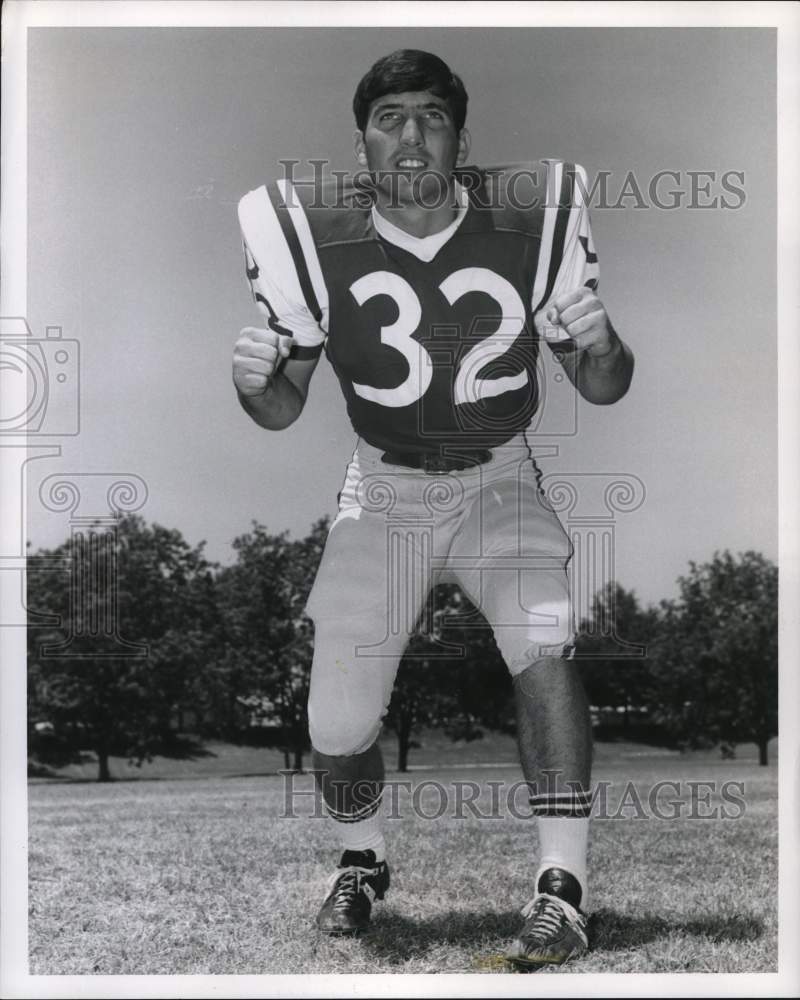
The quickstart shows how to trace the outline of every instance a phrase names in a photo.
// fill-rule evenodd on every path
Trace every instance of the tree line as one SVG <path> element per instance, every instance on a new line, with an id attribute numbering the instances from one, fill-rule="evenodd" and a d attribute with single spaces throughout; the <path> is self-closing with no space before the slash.
<path id="1" fill-rule="evenodd" d="M 111 780 L 110 757 L 122 756 L 140 763 L 157 754 L 179 756 L 198 750 L 211 739 L 280 747 L 286 767 L 301 771 L 308 746 L 306 705 L 313 648 L 313 624 L 303 612 L 329 530 L 327 519 L 319 520 L 301 540 L 256 524 L 233 542 L 235 561 L 224 567 L 206 560 L 202 544 L 192 547 L 179 532 L 128 514 L 109 526 L 71 537 L 59 547 L 28 555 L 28 687 L 29 753 L 33 769 L 61 765 L 94 753 L 100 781 Z M 719 745 L 729 755 L 739 743 L 757 743 L 760 763 L 767 764 L 767 743 L 778 732 L 777 568 L 758 552 L 724 553 L 701 565 L 693 563 L 678 581 L 678 598 L 643 608 L 635 594 L 613 581 L 595 595 L 590 615 L 580 623 L 575 655 L 593 708 L 598 736 L 640 739 L 685 748 Z M 398 768 L 405 771 L 416 733 L 424 726 L 442 727 L 453 739 L 479 739 L 485 729 L 515 731 L 511 681 L 487 623 L 456 586 L 442 585 L 433 591 L 404 655 L 386 721 L 397 737 Z"/>

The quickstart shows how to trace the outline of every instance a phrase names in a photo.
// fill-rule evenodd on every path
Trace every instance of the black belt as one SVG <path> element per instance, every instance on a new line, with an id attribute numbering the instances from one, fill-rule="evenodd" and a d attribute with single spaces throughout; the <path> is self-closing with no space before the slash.
<path id="1" fill-rule="evenodd" d="M 430 453 L 419 453 L 387 452 L 382 455 L 382 462 L 389 464 L 423 470 L 427 474 L 443 474 L 455 471 L 460 471 L 486 463 L 493 457 L 490 449 L 474 449 L 449 456 Z"/>

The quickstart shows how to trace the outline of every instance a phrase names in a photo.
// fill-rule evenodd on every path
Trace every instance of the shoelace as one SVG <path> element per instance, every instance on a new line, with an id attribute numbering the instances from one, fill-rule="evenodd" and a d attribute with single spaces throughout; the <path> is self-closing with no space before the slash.
<path id="1" fill-rule="evenodd" d="M 579 915 L 571 905 L 558 897 L 545 894 L 540 894 L 533 898 L 521 911 L 523 916 L 527 918 L 536 917 L 536 923 L 530 931 L 526 928 L 525 936 L 545 942 L 560 930 L 565 921 L 580 926 L 580 920 Z"/>
<path id="2" fill-rule="evenodd" d="M 375 875 L 375 870 L 354 866 L 350 866 L 334 872 L 329 881 L 329 893 L 335 893 L 333 904 L 333 910 L 346 910 L 361 890 L 361 883 L 366 876 Z"/>

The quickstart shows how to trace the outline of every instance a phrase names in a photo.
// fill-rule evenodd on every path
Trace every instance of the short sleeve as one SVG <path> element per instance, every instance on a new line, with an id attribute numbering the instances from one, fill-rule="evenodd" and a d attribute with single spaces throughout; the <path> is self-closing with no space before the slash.
<path id="1" fill-rule="evenodd" d="M 575 165 L 572 202 L 568 217 L 561 260 L 552 292 L 553 296 L 565 294 L 586 286 L 596 291 L 599 281 L 599 270 L 598 259 L 593 240 L 588 205 L 586 201 L 587 185 L 586 171 L 579 165 Z"/>
<path id="2" fill-rule="evenodd" d="M 317 356 L 327 335 L 321 325 L 325 317 L 315 317 L 305 298 L 297 271 L 298 265 L 265 187 L 261 187 L 245 195 L 239 202 L 238 213 L 244 249 L 246 274 L 253 297 L 269 327 L 277 332 L 292 335 L 295 343 L 292 356 Z"/>
<path id="3" fill-rule="evenodd" d="M 541 338 L 555 351 L 569 350 L 572 342 L 564 329 L 547 321 L 545 311 L 551 299 L 584 288 L 597 289 L 599 280 L 598 260 L 592 236 L 587 199 L 587 175 L 583 167 L 558 161 L 547 161 L 549 165 L 548 200 L 545 210 L 540 257 L 537 267 L 532 299 L 535 326 Z"/>

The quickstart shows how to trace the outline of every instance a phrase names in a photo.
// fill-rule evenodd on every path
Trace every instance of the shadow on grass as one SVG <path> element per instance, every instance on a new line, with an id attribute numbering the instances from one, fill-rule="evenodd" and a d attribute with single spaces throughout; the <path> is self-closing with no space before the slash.
<path id="1" fill-rule="evenodd" d="M 696 937 L 706 937 L 717 943 L 754 941 L 764 935 L 764 924 L 760 919 L 746 914 L 737 914 L 730 916 L 705 915 L 691 919 L 667 919 L 655 914 L 649 913 L 638 916 L 617 913 L 611 910 L 600 909 L 592 914 L 589 921 L 589 935 L 592 951 L 612 951 L 626 949 L 647 943 L 676 932 Z"/>
<path id="2" fill-rule="evenodd" d="M 28 778 L 38 778 L 47 779 L 55 781 L 60 780 L 67 780 L 67 776 L 59 773 L 48 765 L 42 764 L 36 761 L 28 761 L 27 774 Z"/>
<path id="3" fill-rule="evenodd" d="M 240 779 L 251 778 L 270 777 L 281 778 L 284 776 L 281 769 L 266 769 L 257 771 L 230 773 L 219 775 L 220 779 Z M 298 775 L 307 773 L 305 772 L 291 772 Z"/>
<path id="4" fill-rule="evenodd" d="M 149 774 L 141 770 L 146 761 L 135 762 L 130 758 L 111 756 L 111 777 L 106 781 L 99 782 L 96 774 L 91 775 L 63 773 L 68 766 L 97 767 L 97 759 L 94 753 L 80 751 L 72 756 L 71 760 L 47 763 L 35 758 L 29 758 L 27 768 L 28 779 L 41 779 L 43 783 L 62 782 L 68 784 L 111 784 L 128 782 L 173 780 L 188 776 L 178 774 L 165 776 Z M 166 741 L 154 751 L 154 756 L 177 761 L 193 761 L 208 758 L 217 758 L 217 753 L 208 749 L 199 741 L 190 737 L 179 736 Z M 120 775 L 118 769 L 120 761 L 125 761 L 128 769 L 133 763 L 138 772 L 132 775 L 129 770 Z M 206 778 L 206 774 L 197 777 Z"/>
<path id="5" fill-rule="evenodd" d="M 521 919 L 518 910 L 502 912 L 467 912 L 450 910 L 425 918 L 410 918 L 397 913 L 385 913 L 371 925 L 370 932 L 363 937 L 363 944 L 378 956 L 396 964 L 425 955 L 429 950 L 443 944 L 460 945 L 491 944 L 498 938 L 511 940 L 519 927 Z"/>
<path id="6" fill-rule="evenodd" d="M 202 742 L 191 737 L 179 736 L 171 739 L 163 744 L 157 751 L 158 755 L 174 760 L 194 760 L 218 756 L 214 752 L 206 748 Z"/>
<path id="7" fill-rule="evenodd" d="M 467 912 L 450 910 L 427 918 L 416 919 L 396 913 L 384 913 L 372 924 L 369 932 L 362 938 L 363 946 L 391 964 L 400 964 L 423 956 L 434 948 L 444 945 L 497 947 L 497 941 L 510 943 L 523 925 L 523 919 L 518 910 L 498 912 Z M 744 914 L 722 917 L 705 915 L 690 919 L 668 919 L 649 913 L 637 917 L 603 909 L 592 914 L 589 921 L 590 950 L 594 952 L 610 952 L 635 948 L 675 933 L 707 938 L 715 943 L 753 941 L 764 935 L 764 924 L 757 918 Z"/>
<path id="8" fill-rule="evenodd" d="M 96 757 L 91 753 L 79 751 L 66 758 L 40 760 L 36 757 L 29 757 L 27 764 L 27 774 L 28 778 L 46 779 L 50 781 L 69 781 L 71 776 L 61 773 L 59 769 L 72 764 L 82 766 L 96 764 Z"/>

